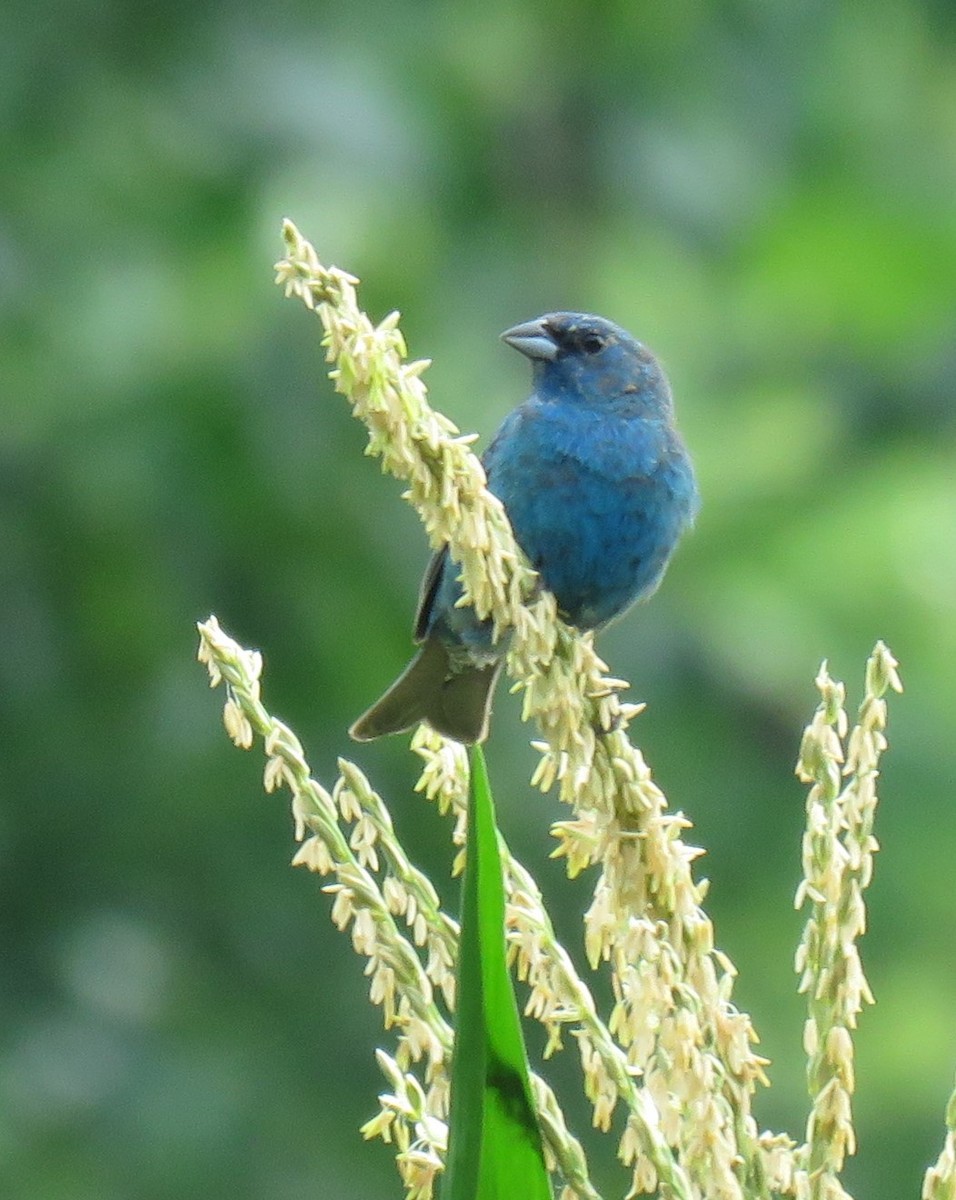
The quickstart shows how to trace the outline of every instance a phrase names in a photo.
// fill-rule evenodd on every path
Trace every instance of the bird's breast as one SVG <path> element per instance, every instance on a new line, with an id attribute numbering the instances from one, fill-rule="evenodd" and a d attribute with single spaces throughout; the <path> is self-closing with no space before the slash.
<path id="1" fill-rule="evenodd" d="M 660 422 L 596 420 L 591 413 L 526 423 L 508 443 L 498 447 L 489 471 L 489 486 L 504 502 L 518 541 L 569 621 L 583 628 L 602 626 L 656 586 L 678 538 L 692 516 L 693 482 L 688 461 L 674 431 Z"/>

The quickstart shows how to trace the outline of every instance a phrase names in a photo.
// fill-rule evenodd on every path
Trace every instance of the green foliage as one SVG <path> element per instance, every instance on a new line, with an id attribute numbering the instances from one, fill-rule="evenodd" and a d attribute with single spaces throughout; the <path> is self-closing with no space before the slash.
<path id="1" fill-rule="evenodd" d="M 529 1081 L 527 1062 L 505 950 L 505 899 L 494 807 L 482 750 L 478 745 L 470 750 L 471 779 L 466 866 L 464 874 L 449 1134 L 447 1178 L 441 1193 L 445 1200 L 500 1200 L 517 1194 L 530 1200 L 550 1200 L 551 1194 Z"/>

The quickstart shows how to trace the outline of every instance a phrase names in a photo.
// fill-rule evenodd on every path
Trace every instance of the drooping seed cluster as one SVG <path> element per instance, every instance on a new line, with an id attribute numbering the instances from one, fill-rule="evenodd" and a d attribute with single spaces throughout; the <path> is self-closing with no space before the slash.
<path id="1" fill-rule="evenodd" d="M 922 1200 L 956 1200 L 956 1086 L 946 1108 L 946 1119 L 947 1133 L 943 1148 L 937 1161 L 926 1171 L 922 1193 Z"/>
<path id="2" fill-rule="evenodd" d="M 680 840 L 688 822 L 666 812 L 666 802 L 625 730 L 637 709 L 619 702 L 623 681 L 609 677 L 589 635 L 581 636 L 558 620 L 551 595 L 543 593 L 526 605 L 535 585 L 498 500 L 487 491 L 481 465 L 452 425 L 429 408 L 421 375 L 425 363 L 404 364 L 405 349 L 394 314 L 376 328 L 358 306 L 354 278 L 322 266 L 311 246 L 288 221 L 284 229 L 288 254 L 277 266 L 277 282 L 316 311 L 322 321 L 331 377 L 369 431 L 368 452 L 381 457 L 383 468 L 402 479 L 434 545 L 447 543 L 461 570 L 465 591 L 481 616 L 492 615 L 501 634 L 511 631 L 507 667 L 523 697 L 523 716 L 536 722 L 544 738 L 534 783 L 545 790 L 555 787 L 576 815 L 554 829 L 572 875 L 595 863 L 602 872 L 585 925 L 590 959 L 610 965 L 617 1003 L 611 1026 L 626 1054 L 628 1070 L 643 1076 L 645 1088 L 660 1110 L 660 1126 L 700 1195 L 742 1200 L 744 1188 L 765 1174 L 749 1101 L 765 1064 L 751 1049 L 755 1038 L 748 1018 L 731 1004 L 734 969 L 713 947 L 713 932 L 690 867 L 698 852 Z M 634 1169 L 633 1185 L 643 1191 L 657 1187 L 656 1170 L 637 1153 L 638 1142 L 629 1126 L 619 1152 Z M 608 1126 L 622 1094 L 610 1075 L 599 1084 L 590 1079 L 598 1125 Z"/>
<path id="3" fill-rule="evenodd" d="M 442 910 L 432 881 L 413 865 L 396 837 L 388 809 L 357 766 L 339 759 L 339 775 L 331 792 L 312 777 L 301 744 L 290 728 L 270 714 L 260 699 L 262 656 L 238 646 L 211 617 L 199 627 L 199 658 L 208 668 L 212 686 L 225 685 L 224 726 L 236 745 L 248 750 L 259 737 L 265 753 L 264 786 L 268 793 L 285 786 L 291 793 L 295 838 L 300 844 L 292 862 L 333 880 L 322 889 L 333 897 L 331 917 L 338 929 L 349 933 L 355 951 L 366 960 L 370 1000 L 381 1008 L 385 1027 L 399 1031 L 395 1055 L 376 1051 L 389 1088 L 379 1098 L 380 1112 L 363 1127 L 363 1134 L 395 1144 L 397 1165 L 410 1200 L 431 1200 L 436 1176 L 443 1168 L 447 1139 L 448 1090 L 452 1032 L 446 1013 L 454 1008 L 458 924 Z M 600 1200 L 589 1181 L 584 1152 L 568 1130 L 552 1090 L 544 1080 L 532 1076 L 549 1161 L 564 1184 L 564 1200 Z M 445 785 L 437 778 L 432 785 L 436 797 Z M 460 748 L 449 745 L 447 757 L 453 758 Z"/>
<path id="4" fill-rule="evenodd" d="M 802 740 L 796 771 L 800 780 L 811 785 L 807 800 L 807 826 L 803 841 L 803 877 L 796 894 L 796 907 L 807 905 L 810 911 L 795 961 L 800 991 L 808 996 L 808 1014 L 804 1036 L 812 1110 L 807 1125 L 806 1143 L 796 1154 L 795 1195 L 808 1200 L 844 1200 L 847 1195 L 839 1179 L 846 1156 L 855 1152 L 851 1099 L 854 1090 L 853 1031 L 865 1003 L 873 1003 L 856 944 L 867 924 L 863 892 L 870 883 L 877 842 L 872 832 L 877 802 L 876 784 L 880 757 L 885 747 L 886 691 L 902 691 L 895 659 L 880 641 L 867 663 L 864 700 L 849 738 L 844 685 L 831 679 L 825 662 L 815 680 L 822 700 Z"/>
<path id="5" fill-rule="evenodd" d="M 557 793 L 574 811 L 552 829 L 571 876 L 594 864 L 600 871 L 585 921 L 585 948 L 592 967 L 609 969 L 615 1005 L 606 1025 L 598 1016 L 589 990 L 556 940 L 533 878 L 504 851 L 510 960 L 528 988 L 525 1010 L 547 1029 L 549 1055 L 568 1033 L 576 1043 L 596 1127 L 607 1130 L 621 1106 L 625 1121 L 617 1152 L 632 1174 L 629 1196 L 653 1192 L 680 1200 L 754 1200 L 779 1194 L 833 1200 L 846 1195 L 836 1176 L 851 1149 L 852 1028 L 868 993 L 856 950 L 873 853 L 872 821 L 887 688 L 900 686 L 892 655 L 879 643 L 868 665 L 866 696 L 846 747 L 841 688 L 822 674 L 823 705 L 805 735 L 799 770 L 811 788 L 801 896 L 812 908 L 797 965 L 811 1006 L 806 1038 L 813 1105 L 806 1144 L 798 1149 L 785 1134 L 758 1133 L 749 1105 L 764 1067 L 749 1018 L 731 1003 L 735 968 L 715 946 L 712 926 L 702 907 L 706 887 L 692 877 L 697 850 L 683 840 L 690 823 L 668 806 L 625 730 L 641 707 L 620 702 L 624 682 L 609 677 L 588 636 L 563 626 L 515 544 L 502 505 L 486 490 L 482 467 L 454 426 L 427 406 L 421 362 L 407 363 L 395 313 L 376 327 L 358 307 L 354 278 L 320 264 L 311 246 L 286 222 L 287 255 L 277 266 L 278 281 L 320 316 L 333 379 L 369 430 L 368 451 L 404 483 L 434 546 L 448 543 L 471 602 L 508 639 L 508 670 L 523 696 L 523 714 L 542 730 L 534 785 Z M 450 1028 L 442 1010 L 453 1005 L 457 927 L 395 839 L 386 807 L 357 767 L 343 760 L 331 793 L 311 779 L 298 740 L 264 710 L 259 697 L 260 658 L 229 640 L 212 619 L 201 627 L 201 656 L 227 691 L 224 719 L 232 740 L 247 748 L 257 733 L 266 740 L 266 788 L 290 787 L 300 848 L 294 861 L 332 878 L 333 917 L 367 961 L 371 997 L 399 1033 L 396 1053 L 378 1055 L 390 1088 L 364 1133 L 394 1142 L 408 1196 L 428 1200 L 445 1151 Z M 463 843 L 467 764 L 461 748 L 421 728 L 412 743 L 425 762 L 418 788 L 456 818 L 455 841 Z M 582 1153 L 544 1080 L 532 1076 L 549 1163 L 562 1179 L 561 1200 L 597 1200 Z M 924 1200 L 955 1200 L 952 1119 L 946 1147 L 925 1181 Z"/>

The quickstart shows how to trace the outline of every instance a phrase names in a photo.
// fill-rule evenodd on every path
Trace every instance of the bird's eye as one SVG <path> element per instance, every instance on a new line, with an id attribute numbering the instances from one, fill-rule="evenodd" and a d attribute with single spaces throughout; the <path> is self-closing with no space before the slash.
<path id="1" fill-rule="evenodd" d="M 594 334 L 585 336 L 581 344 L 585 353 L 590 355 L 597 354 L 604 347 L 605 343 L 604 339 Z"/>

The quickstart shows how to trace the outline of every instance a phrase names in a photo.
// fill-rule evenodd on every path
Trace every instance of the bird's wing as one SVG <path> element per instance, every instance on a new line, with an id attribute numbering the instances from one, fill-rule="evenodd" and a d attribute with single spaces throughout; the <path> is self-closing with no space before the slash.
<path id="1" fill-rule="evenodd" d="M 448 559 L 448 549 L 446 545 L 434 554 L 427 567 L 422 580 L 414 628 L 414 639 L 420 643 L 426 639 L 436 595 L 441 583 Z M 481 457 L 489 483 L 493 482 L 499 458 L 517 429 L 526 418 L 522 407 L 510 413 L 499 428 L 490 445 Z"/>
<path id="2" fill-rule="evenodd" d="M 429 562 L 423 577 L 420 590 L 413 635 L 417 643 L 424 641 L 427 634 L 432 607 L 448 556 L 448 549 L 446 545 L 434 554 Z"/>

